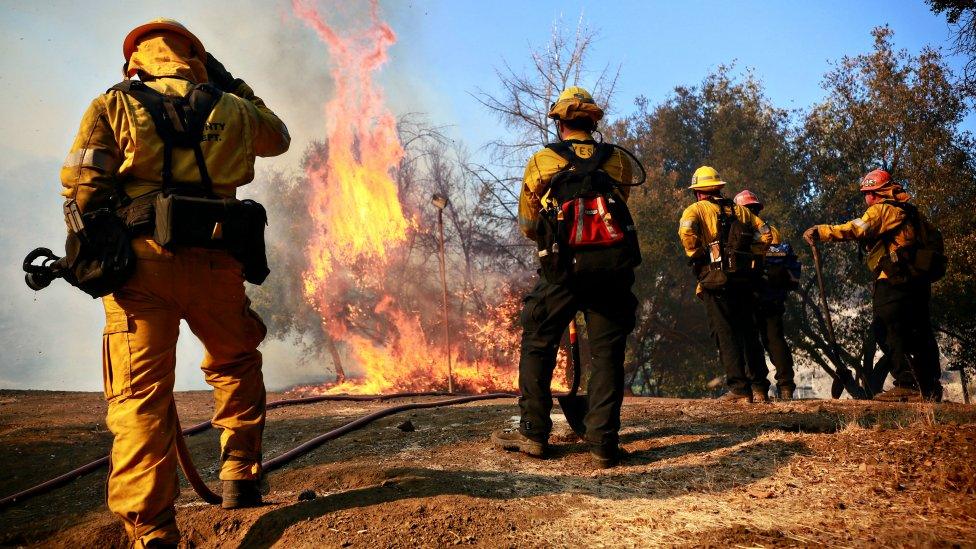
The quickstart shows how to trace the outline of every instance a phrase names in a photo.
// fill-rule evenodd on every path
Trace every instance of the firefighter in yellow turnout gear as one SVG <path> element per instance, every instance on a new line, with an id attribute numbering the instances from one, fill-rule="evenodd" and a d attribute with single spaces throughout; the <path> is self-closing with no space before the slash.
<path id="1" fill-rule="evenodd" d="M 763 249 L 773 242 L 773 234 L 770 227 L 747 209 L 736 205 L 721 195 L 721 190 L 725 185 L 714 168 L 702 165 L 694 174 L 690 188 L 698 200 L 683 211 L 679 224 L 678 236 L 699 281 L 696 291 L 705 306 L 711 334 L 716 343 L 725 372 L 728 391 L 722 398 L 727 400 L 768 401 L 768 374 L 757 330 L 752 316 L 754 307 L 753 287 L 758 274 L 754 269 L 758 266 L 751 250 L 757 241 Z M 729 248 L 727 239 L 733 231 L 746 240 Z M 721 227 L 724 216 L 729 226 L 723 238 Z M 746 353 L 755 353 L 747 362 Z"/>
<path id="2" fill-rule="evenodd" d="M 803 237 L 812 246 L 818 242 L 859 241 L 866 252 L 868 265 L 875 277 L 873 296 L 874 327 L 877 340 L 883 351 L 890 359 L 894 388 L 879 395 L 876 399 L 898 401 L 919 399 L 941 400 L 942 394 L 939 353 L 932 329 L 929 305 L 931 297 L 931 281 L 912 267 L 901 252 L 914 248 L 919 240 L 920 215 L 902 186 L 892 180 L 887 172 L 879 169 L 868 173 L 859 184 L 868 208 L 861 217 L 839 225 L 817 225 L 806 230 Z"/>
<path id="3" fill-rule="evenodd" d="M 173 393 L 179 322 L 184 319 L 206 349 L 201 367 L 216 399 L 213 426 L 222 429 L 220 478 L 224 483 L 225 508 L 260 503 L 259 483 L 265 408 L 261 353 L 257 349 L 267 330 L 245 295 L 242 265 L 225 250 L 193 247 L 165 249 L 153 240 L 151 233 L 134 234 L 132 245 L 137 258 L 136 272 L 122 288 L 103 298 L 106 320 L 103 336 L 104 395 L 108 402 L 107 425 L 114 435 L 108 489 L 108 507 L 121 518 L 135 546 L 174 546 L 180 539 L 175 520 L 174 502 L 178 492 L 174 440 L 177 428 Z M 187 29 L 173 20 L 156 20 L 133 30 L 125 39 L 126 77 L 137 76 L 146 86 L 164 94 L 184 96 L 195 83 L 209 82 L 224 92 L 207 118 L 200 146 L 215 196 L 235 197 L 236 188 L 253 180 L 255 156 L 276 156 L 288 150 L 290 138 L 284 124 L 242 80 L 234 79 Z M 160 190 L 164 145 L 147 110 L 130 95 L 112 89 L 91 102 L 60 174 L 65 198 L 75 200 L 83 213 L 108 204 L 116 184 L 134 202 Z M 198 162 L 191 150 L 172 151 L 172 179 L 186 185 L 200 185 Z"/>

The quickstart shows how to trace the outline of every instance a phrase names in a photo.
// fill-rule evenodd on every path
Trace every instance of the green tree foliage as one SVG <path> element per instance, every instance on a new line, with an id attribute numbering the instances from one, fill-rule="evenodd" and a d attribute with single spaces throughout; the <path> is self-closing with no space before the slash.
<path id="1" fill-rule="evenodd" d="M 973 163 L 975 149 L 972 137 L 959 126 L 970 110 L 953 83 L 953 76 L 938 50 L 925 48 L 917 56 L 892 48 L 893 31 L 886 26 L 873 30 L 875 41 L 872 53 L 843 58 L 822 82 L 829 96 L 807 114 L 797 144 L 806 178 L 806 200 L 799 202 L 793 216 L 804 224 L 844 222 L 862 214 L 865 206 L 857 188 L 858 178 L 877 166 L 889 170 L 895 179 L 904 181 L 915 202 L 944 233 L 950 264 L 948 277 L 934 287 L 933 313 L 936 324 L 945 329 L 953 325 L 961 336 L 973 341 L 974 259 L 969 251 L 976 242 L 976 229 L 972 212 L 976 197 L 976 175 Z M 831 282 L 831 293 L 847 308 L 866 303 L 865 289 L 870 280 L 854 246 L 831 246 L 827 277 Z M 842 346 L 849 350 L 860 349 L 860 356 L 849 359 L 867 365 L 875 353 L 868 320 L 870 313 L 862 306 L 861 314 L 843 325 Z M 943 352 L 957 349 L 952 344 L 943 346 Z"/>
<path id="2" fill-rule="evenodd" d="M 641 302 L 639 322 L 634 335 L 627 367 L 632 389 L 656 394 L 689 395 L 702 393 L 708 380 L 717 376 L 715 345 L 711 340 L 703 309 L 695 295 L 695 281 L 676 235 L 680 212 L 695 200 L 686 188 L 696 167 L 705 164 L 715 166 L 729 183 L 726 194 L 731 196 L 747 187 L 766 198 L 770 220 L 781 223 L 788 233 L 793 231 L 790 206 L 803 198 L 802 176 L 797 172 L 789 132 L 790 112 L 774 107 L 763 93 L 761 84 L 751 73 L 737 79 L 729 67 L 722 67 L 697 87 L 677 87 L 669 99 L 654 108 L 640 98 L 637 113 L 619 122 L 608 131 L 608 138 L 632 149 L 648 169 L 648 183 L 634 191 L 629 202 L 640 230 L 644 263 L 639 269 L 635 291 Z"/>
<path id="3" fill-rule="evenodd" d="M 639 99 L 636 114 L 618 121 L 607 133 L 609 138 L 633 149 L 648 168 L 649 183 L 635 192 L 630 202 L 640 228 L 645 261 L 639 272 L 636 292 L 642 305 L 627 367 L 633 390 L 676 395 L 705 393 L 707 380 L 720 374 L 702 308 L 694 297 L 694 283 L 675 234 L 679 212 L 694 199 L 685 189 L 695 168 L 703 164 L 715 166 L 728 184 L 727 197 L 745 188 L 758 193 L 767 206 L 760 216 L 778 228 L 809 267 L 810 255 L 798 236 L 805 227 L 819 223 L 840 223 L 861 215 L 866 207 L 856 185 L 861 175 L 877 167 L 888 169 L 896 179 L 905 181 L 917 204 L 944 232 L 951 264 L 948 277 L 936 285 L 933 306 L 935 324 L 957 337 L 943 341 L 943 351 L 953 360 L 968 360 L 974 339 L 974 260 L 971 250 L 976 241 L 972 209 L 976 201 L 973 138 L 959 127 L 969 109 L 939 51 L 928 48 L 915 55 L 893 49 L 890 28 L 875 28 L 873 52 L 841 59 L 824 78 L 825 100 L 804 112 L 791 112 L 771 105 L 754 73 L 738 76 L 728 67 L 721 67 L 696 87 L 678 86 L 666 101 L 654 107 Z M 876 348 L 870 325 L 870 277 L 854 244 L 826 248 L 826 276 L 844 364 L 867 371 L 873 366 Z M 822 365 L 831 367 L 822 316 L 813 286 L 812 269 L 807 268 L 805 285 L 790 301 L 787 331 L 797 352 Z"/>
<path id="4" fill-rule="evenodd" d="M 965 56 L 967 59 L 962 76 L 960 88 L 971 97 L 976 95 L 976 0 L 926 0 L 934 13 L 945 13 L 948 24 L 952 27 L 954 36 L 952 52 Z"/>

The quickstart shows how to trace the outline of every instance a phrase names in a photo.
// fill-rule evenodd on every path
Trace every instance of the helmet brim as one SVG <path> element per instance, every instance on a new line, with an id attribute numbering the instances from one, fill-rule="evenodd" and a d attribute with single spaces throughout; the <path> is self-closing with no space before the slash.
<path id="1" fill-rule="evenodd" d="M 693 190 L 698 190 L 703 191 L 712 190 L 724 187 L 727 183 L 723 181 L 712 181 L 705 183 L 699 183 L 693 184 L 686 189 Z"/>
<path id="2" fill-rule="evenodd" d="M 138 43 L 143 36 L 152 32 L 161 31 L 172 32 L 185 37 L 190 40 L 195 50 L 197 50 L 201 59 L 206 58 L 206 51 L 202 43 L 195 35 L 185 28 L 179 25 L 166 21 L 154 21 L 138 26 L 128 33 L 123 42 L 123 53 L 124 57 L 127 62 L 137 48 Z"/>

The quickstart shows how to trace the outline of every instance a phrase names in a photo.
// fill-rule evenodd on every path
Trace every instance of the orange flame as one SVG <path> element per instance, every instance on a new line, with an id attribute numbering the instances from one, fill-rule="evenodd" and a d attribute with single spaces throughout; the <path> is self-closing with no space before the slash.
<path id="1" fill-rule="evenodd" d="M 418 315 L 400 311 L 383 286 L 398 274 L 391 268 L 409 234 L 417 229 L 417 223 L 406 216 L 392 175 L 405 155 L 397 134 L 395 117 L 385 105 L 381 90 L 374 84 L 373 76 L 387 60 L 387 52 L 397 39 L 392 29 L 380 19 L 377 0 L 370 2 L 370 25 L 359 33 L 339 34 L 307 0 L 293 0 L 293 11 L 313 29 L 328 49 L 335 92 L 325 106 L 326 146 L 312 152 L 307 170 L 310 198 L 308 209 L 314 229 L 305 248 L 309 266 L 303 275 L 303 294 L 321 316 L 326 335 L 342 343 L 348 357 L 361 372 L 361 377 L 326 386 L 299 388 L 301 392 L 377 394 L 394 391 L 416 391 L 446 389 L 448 376 L 446 351 L 429 342 Z M 469 392 L 516 389 L 518 334 L 511 308 L 518 306 L 518 300 L 500 306 L 483 319 L 467 319 L 462 335 L 471 334 L 470 341 L 457 343 L 451 352 L 455 390 Z M 381 321 L 386 341 L 359 335 L 351 326 L 365 315 Z M 375 306 L 349 305 L 350 297 L 375 296 Z"/>
<path id="2" fill-rule="evenodd" d="M 312 189 L 309 210 L 315 229 L 307 249 L 311 266 L 304 276 L 304 294 L 326 315 L 336 287 L 329 284 L 329 278 L 336 270 L 336 264 L 348 265 L 363 261 L 387 259 L 389 249 L 405 239 L 411 224 L 404 216 L 391 173 L 403 157 L 403 150 L 397 137 L 395 116 L 384 106 L 382 93 L 373 85 L 372 75 L 387 59 L 387 50 L 397 39 L 392 29 L 378 19 L 378 7 L 375 1 L 371 4 L 372 25 L 362 36 L 342 37 L 326 24 L 315 8 L 295 0 L 293 6 L 297 14 L 312 26 L 328 47 L 334 63 L 331 73 L 335 84 L 335 95 L 325 106 L 328 154 L 324 164 L 312 162 L 308 174 Z"/>

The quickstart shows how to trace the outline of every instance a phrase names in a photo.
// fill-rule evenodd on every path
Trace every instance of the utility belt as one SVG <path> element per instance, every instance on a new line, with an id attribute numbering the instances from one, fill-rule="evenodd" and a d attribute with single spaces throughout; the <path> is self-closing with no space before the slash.
<path id="1" fill-rule="evenodd" d="M 197 247 L 226 250 L 242 263 L 245 281 L 255 284 L 261 284 L 270 272 L 267 262 L 264 232 L 267 225 L 266 209 L 257 201 L 200 196 L 200 191 L 191 187 L 155 191 L 134 199 L 131 203 L 120 209 L 119 213 L 134 235 L 151 235 L 158 244 L 170 250 L 182 247 Z"/>
<path id="2" fill-rule="evenodd" d="M 738 252 L 731 250 L 723 250 L 720 242 L 716 241 L 710 243 L 703 249 L 690 258 L 689 263 L 699 283 L 703 289 L 711 291 L 720 291 L 730 284 L 740 285 L 758 282 L 762 269 L 762 257 L 757 255 Z"/>

